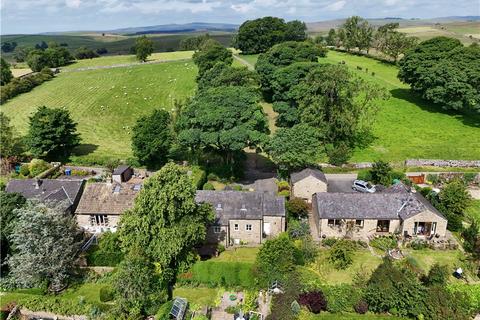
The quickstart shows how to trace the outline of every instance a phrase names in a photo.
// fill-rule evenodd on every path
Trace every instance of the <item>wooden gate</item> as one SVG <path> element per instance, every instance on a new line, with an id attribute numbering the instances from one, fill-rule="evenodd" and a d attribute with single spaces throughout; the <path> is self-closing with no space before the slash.
<path id="1" fill-rule="evenodd" d="M 414 183 L 417 184 L 424 184 L 425 182 L 425 175 L 423 174 L 415 176 L 408 176 L 408 179 Z"/>

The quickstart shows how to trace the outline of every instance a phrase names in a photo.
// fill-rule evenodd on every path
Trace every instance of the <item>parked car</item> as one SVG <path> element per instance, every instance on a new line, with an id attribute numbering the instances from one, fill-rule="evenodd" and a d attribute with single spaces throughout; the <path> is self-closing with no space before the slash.
<path id="1" fill-rule="evenodd" d="M 376 191 L 376 189 L 374 185 L 372 185 L 368 182 L 361 180 L 355 180 L 352 186 L 352 189 L 359 192 L 370 193 L 375 193 Z"/>

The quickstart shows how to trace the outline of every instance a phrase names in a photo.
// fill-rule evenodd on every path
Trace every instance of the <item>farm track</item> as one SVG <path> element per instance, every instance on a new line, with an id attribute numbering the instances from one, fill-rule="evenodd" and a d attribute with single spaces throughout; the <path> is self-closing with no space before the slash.
<path id="1" fill-rule="evenodd" d="M 244 59 L 239 57 L 238 55 L 234 54 L 233 57 L 241 63 L 245 65 L 250 70 L 254 70 L 254 65 L 253 65 L 249 62 Z"/>
<path id="2" fill-rule="evenodd" d="M 93 70 L 106 69 L 120 68 L 136 66 L 152 64 L 166 63 L 173 62 L 179 62 L 192 60 L 189 58 L 183 58 L 181 59 L 157 60 L 153 61 L 143 62 L 128 63 L 120 64 L 109 65 L 97 66 L 84 67 L 75 69 L 61 69 L 61 72 L 65 73 L 72 72 L 77 72 Z"/>

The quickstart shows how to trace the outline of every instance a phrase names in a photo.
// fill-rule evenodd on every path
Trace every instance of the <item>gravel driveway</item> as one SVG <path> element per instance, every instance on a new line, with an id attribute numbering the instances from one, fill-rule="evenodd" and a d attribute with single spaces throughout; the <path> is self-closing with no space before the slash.
<path id="1" fill-rule="evenodd" d="M 328 192 L 343 192 L 341 193 L 349 192 L 347 193 L 355 192 L 352 188 L 353 181 L 357 178 L 357 174 L 327 174 L 324 176 L 326 176 L 328 183 Z"/>

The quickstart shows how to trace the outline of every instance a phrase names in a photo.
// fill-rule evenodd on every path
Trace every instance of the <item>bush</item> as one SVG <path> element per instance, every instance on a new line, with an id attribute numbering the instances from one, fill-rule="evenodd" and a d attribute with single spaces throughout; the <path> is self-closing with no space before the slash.
<path id="1" fill-rule="evenodd" d="M 308 205 L 303 199 L 299 198 L 293 198 L 286 202 L 286 207 L 288 215 L 288 216 L 296 219 L 300 218 L 304 218 L 308 217 L 308 209 L 309 209 Z"/>
<path id="2" fill-rule="evenodd" d="M 28 177 L 30 175 L 30 171 L 29 166 L 28 164 L 24 164 L 22 165 L 21 166 L 19 172 L 22 176 Z"/>
<path id="3" fill-rule="evenodd" d="M 289 181 L 281 181 L 277 182 L 278 191 L 280 192 L 285 190 L 289 191 L 290 190 L 290 186 L 288 182 Z"/>
<path id="4" fill-rule="evenodd" d="M 402 181 L 406 176 L 405 173 L 398 171 L 392 171 L 390 174 L 390 181 L 392 182 L 394 180 Z"/>
<path id="5" fill-rule="evenodd" d="M 326 299 L 328 303 L 327 307 L 327 311 L 334 313 L 349 312 L 353 312 L 355 306 L 361 297 L 361 292 L 355 288 L 351 285 L 347 284 L 339 284 L 341 285 L 326 286 L 322 286 L 322 291 L 325 295 Z"/>
<path id="6" fill-rule="evenodd" d="M 203 185 L 203 190 L 215 190 L 215 188 L 212 183 L 208 182 Z"/>
<path id="7" fill-rule="evenodd" d="M 360 180 L 366 181 L 370 181 L 372 180 L 372 176 L 369 170 L 362 170 L 358 172 L 357 179 Z"/>
<path id="8" fill-rule="evenodd" d="M 434 286 L 429 288 L 425 301 L 425 315 L 427 315 L 428 319 L 435 320 L 451 319 L 452 320 L 466 320 L 471 319 L 471 315 L 469 311 L 469 307 L 466 296 L 460 292 L 450 292 L 443 286 Z"/>
<path id="9" fill-rule="evenodd" d="M 292 239 L 297 239 L 305 237 L 309 235 L 310 235 L 310 231 L 308 222 L 295 220 L 291 219 L 288 223 L 288 227 L 287 231 L 289 235 Z"/>
<path id="10" fill-rule="evenodd" d="M 388 162 L 381 161 L 377 161 L 375 162 L 374 162 L 370 172 L 372 176 L 372 181 L 376 184 L 380 183 L 381 184 L 387 186 L 391 185 L 391 181 L 392 182 L 390 177 L 392 172 L 392 169 Z"/>
<path id="11" fill-rule="evenodd" d="M 469 284 L 460 282 L 457 282 L 450 284 L 446 287 L 449 292 L 456 293 L 460 293 L 462 294 L 469 311 L 471 315 L 472 314 L 480 313 L 480 284 Z"/>
<path id="12" fill-rule="evenodd" d="M 217 251 L 219 254 L 225 251 L 226 249 L 224 245 L 222 244 L 218 244 L 217 247 Z"/>
<path id="13" fill-rule="evenodd" d="M 449 275 L 449 271 L 448 266 L 435 263 L 431 268 L 428 273 L 426 277 L 424 277 L 423 282 L 426 286 L 430 286 L 439 285 L 444 286 L 447 282 Z"/>
<path id="14" fill-rule="evenodd" d="M 327 238 L 322 240 L 322 245 L 327 247 L 331 247 L 336 243 L 338 239 L 336 238 Z"/>
<path id="15" fill-rule="evenodd" d="M 439 180 L 439 175 L 437 174 L 427 174 L 426 180 L 430 182 L 434 185 L 435 185 L 439 182 L 440 178 Z"/>
<path id="16" fill-rule="evenodd" d="M 102 287 L 99 292 L 99 298 L 101 302 L 108 302 L 114 300 L 114 292 L 112 288 L 105 286 L 107 287 Z"/>
<path id="17" fill-rule="evenodd" d="M 349 267 L 353 262 L 353 254 L 355 247 L 350 241 L 344 240 L 338 240 L 332 247 L 329 252 L 328 261 L 337 269 L 345 269 Z"/>
<path id="18" fill-rule="evenodd" d="M 338 166 L 340 166 L 348 162 L 352 155 L 352 149 L 347 145 L 343 143 L 339 145 L 332 147 L 327 150 L 328 162 L 333 165 Z"/>
<path id="19" fill-rule="evenodd" d="M 3 104 L 8 100 L 22 93 L 29 92 L 35 87 L 46 81 L 50 80 L 54 76 L 49 69 L 47 70 L 42 70 L 41 72 L 20 78 L 15 78 L 5 86 L 2 86 L 2 90 L 0 90 L 0 103 Z"/>
<path id="20" fill-rule="evenodd" d="M 478 174 L 474 172 L 470 172 L 468 173 L 464 173 L 463 177 L 463 181 L 464 181 L 466 185 L 470 185 L 473 181 L 474 182 L 477 175 Z"/>
<path id="21" fill-rule="evenodd" d="M 463 230 L 463 226 L 462 219 L 461 215 L 452 213 L 445 213 L 445 215 L 448 221 L 447 225 L 447 229 L 454 232 L 461 231 Z"/>
<path id="22" fill-rule="evenodd" d="M 290 191 L 288 190 L 285 190 L 278 192 L 279 197 L 280 196 L 284 196 L 282 197 L 288 198 L 290 195 Z"/>
<path id="23" fill-rule="evenodd" d="M 357 302 L 357 303 L 354 307 L 355 312 L 359 314 L 365 314 L 368 310 L 368 304 L 365 300 L 361 300 Z"/>
<path id="24" fill-rule="evenodd" d="M 420 240 L 415 240 L 410 243 L 410 247 L 415 250 L 422 250 L 428 248 L 428 243 L 426 241 Z"/>
<path id="25" fill-rule="evenodd" d="M 40 159 L 34 159 L 30 162 L 29 167 L 29 169 L 30 173 L 29 175 L 30 177 L 34 177 L 47 170 L 52 166 L 45 161 Z"/>
<path id="26" fill-rule="evenodd" d="M 118 233 L 106 232 L 100 236 L 98 245 L 93 247 L 88 251 L 86 256 L 88 265 L 93 266 L 107 266 L 114 267 L 118 265 L 123 259 L 123 254 L 120 249 L 119 238 Z"/>
<path id="27" fill-rule="evenodd" d="M 388 235 L 384 236 L 380 236 L 370 240 L 370 246 L 374 247 L 383 251 L 385 251 L 393 249 L 397 247 L 397 240 L 395 236 L 393 235 Z"/>
<path id="28" fill-rule="evenodd" d="M 306 306 L 310 312 L 317 314 L 323 311 L 327 310 L 327 301 L 324 295 L 321 291 L 311 291 L 313 292 L 301 293 L 299 296 L 299 304 Z"/>

